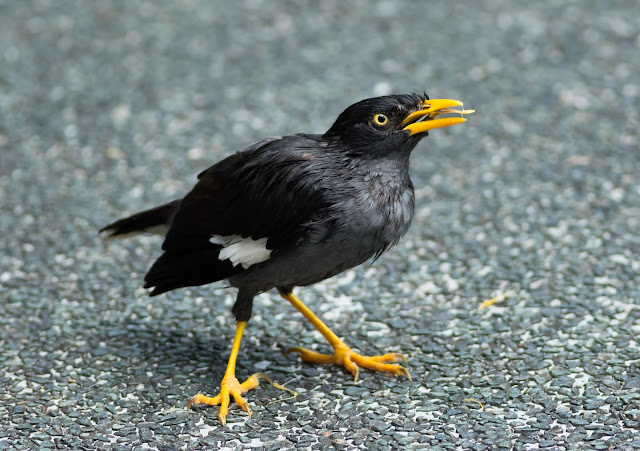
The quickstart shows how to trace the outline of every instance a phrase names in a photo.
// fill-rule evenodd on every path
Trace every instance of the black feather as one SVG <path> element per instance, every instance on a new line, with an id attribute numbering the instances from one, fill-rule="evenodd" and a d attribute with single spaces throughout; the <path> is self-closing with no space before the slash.
<path id="1" fill-rule="evenodd" d="M 317 135 L 294 135 L 275 140 L 271 138 L 259 146 L 255 145 L 248 150 L 234 154 L 201 173 L 197 184 L 184 198 L 163 244 L 163 250 L 184 250 L 196 248 L 209 241 L 212 235 L 226 236 L 238 235 L 255 239 L 269 237 L 268 248 L 279 249 L 296 242 L 304 231 L 303 225 L 321 213 L 326 202 L 322 194 L 323 186 L 322 178 L 330 168 L 323 167 L 323 162 L 310 159 L 318 150 Z M 316 177 L 308 177 L 315 172 Z"/>
<path id="2" fill-rule="evenodd" d="M 128 235 L 136 234 L 145 232 L 157 226 L 170 226 L 173 218 L 179 207 L 181 200 L 179 199 L 166 204 L 144 211 L 135 214 L 129 217 L 118 220 L 100 229 L 98 233 L 106 233 L 105 239 L 110 239 Z"/>
<path id="3" fill-rule="evenodd" d="M 166 251 L 155 262 L 145 277 L 145 288 L 154 288 L 150 296 L 154 296 L 177 288 L 202 285 L 228 278 L 239 271 L 240 267 L 234 268 L 228 260 L 220 261 L 218 257 L 220 247 L 210 244 L 202 248 L 184 252 L 176 251 Z"/>

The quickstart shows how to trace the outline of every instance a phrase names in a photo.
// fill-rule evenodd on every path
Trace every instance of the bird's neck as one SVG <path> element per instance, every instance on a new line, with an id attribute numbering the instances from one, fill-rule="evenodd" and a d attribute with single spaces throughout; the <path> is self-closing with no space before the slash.
<path id="1" fill-rule="evenodd" d="M 352 163 L 352 172 L 360 175 L 367 181 L 371 181 L 383 183 L 390 187 L 398 185 L 405 185 L 410 182 L 409 173 L 409 154 L 397 153 L 392 155 L 388 155 L 383 158 L 369 158 L 354 160 Z"/>

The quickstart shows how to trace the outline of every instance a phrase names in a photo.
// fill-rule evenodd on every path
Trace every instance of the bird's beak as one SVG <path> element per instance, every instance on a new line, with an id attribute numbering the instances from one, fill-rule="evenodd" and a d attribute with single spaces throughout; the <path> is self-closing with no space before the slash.
<path id="1" fill-rule="evenodd" d="M 463 103 L 459 101 L 451 99 L 432 99 L 423 101 L 418 105 L 418 109 L 407 116 L 402 123 L 403 131 L 407 131 L 413 135 L 437 128 L 446 127 L 467 121 L 462 115 L 472 113 L 476 110 L 457 109 L 453 107 L 462 107 Z M 460 117 L 449 117 L 436 119 L 437 115 L 448 113 L 460 114 Z"/>

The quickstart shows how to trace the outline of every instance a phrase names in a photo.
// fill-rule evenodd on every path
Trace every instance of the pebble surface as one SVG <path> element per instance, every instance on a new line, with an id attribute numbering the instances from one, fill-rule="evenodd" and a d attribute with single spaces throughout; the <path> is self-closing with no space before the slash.
<path id="1" fill-rule="evenodd" d="M 420 449 L 441 450 L 464 449 L 635 449 L 640 447 L 640 136 L 640 33 L 634 0 L 605 2 L 494 0 L 480 2 L 354 1 L 293 2 L 119 1 L 83 2 L 38 0 L 0 4 L 0 450 L 61 449 Z M 234 329 L 229 311 L 235 292 L 220 285 L 186 289 L 151 299 L 141 287 L 143 275 L 159 253 L 160 241 L 152 236 L 102 244 L 96 229 L 123 215 L 179 197 L 191 187 L 198 171 L 261 137 L 299 132 L 323 132 L 346 106 L 368 96 L 415 91 L 462 100 L 477 111 L 466 124 L 432 132 L 413 153 L 412 175 L 416 190 L 416 216 L 406 239 L 376 261 L 296 293 L 354 348 L 371 353 L 394 351 L 406 354 L 413 381 L 363 371 L 357 384 L 340 368 L 307 365 L 281 351 L 297 344 L 327 351 L 322 339 L 273 292 L 259 296 L 236 369 L 240 378 L 259 370 L 299 393 L 296 398 L 265 384 L 248 394 L 252 419 L 232 405 L 226 428 L 219 425 L 216 408 L 185 409 L 186 400 L 197 392 L 214 394 L 225 369 Z M 481 309 L 482 301 L 498 296 L 500 301 Z"/>

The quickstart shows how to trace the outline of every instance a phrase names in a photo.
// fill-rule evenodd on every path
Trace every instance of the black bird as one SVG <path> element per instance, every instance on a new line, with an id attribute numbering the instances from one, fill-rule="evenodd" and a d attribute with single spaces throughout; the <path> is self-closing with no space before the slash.
<path id="1" fill-rule="evenodd" d="M 238 323 L 227 368 L 217 397 L 196 394 L 187 404 L 220 405 L 219 419 L 224 425 L 231 396 L 250 415 L 248 404 L 241 395 L 259 384 L 259 372 L 240 384 L 235 375 L 235 365 L 243 332 L 252 313 L 253 297 L 275 287 L 327 340 L 335 352 L 327 355 L 296 347 L 286 351 L 298 353 L 304 361 L 343 365 L 357 380 L 359 367 L 410 377 L 409 372 L 395 361 L 405 358 L 395 352 L 377 356 L 365 356 L 355 353 L 293 294 L 294 287 L 314 284 L 378 256 L 395 244 L 408 230 L 414 211 L 414 188 L 409 176 L 409 159 L 412 151 L 429 130 L 465 122 L 463 115 L 474 111 L 453 108 L 462 105 L 460 101 L 445 99 L 429 100 L 428 95 L 406 94 L 365 99 L 347 108 L 324 135 L 300 134 L 261 140 L 226 158 L 199 174 L 197 183 L 185 197 L 115 222 L 100 230 L 109 238 L 119 238 L 146 232 L 165 235 L 162 253 L 145 277 L 145 288 L 152 288 L 151 297 L 181 287 L 202 285 L 226 279 L 239 290 L 232 311 Z M 458 113 L 458 117 L 436 117 L 444 113 Z"/>

